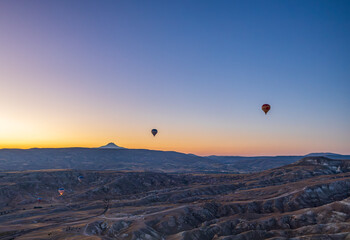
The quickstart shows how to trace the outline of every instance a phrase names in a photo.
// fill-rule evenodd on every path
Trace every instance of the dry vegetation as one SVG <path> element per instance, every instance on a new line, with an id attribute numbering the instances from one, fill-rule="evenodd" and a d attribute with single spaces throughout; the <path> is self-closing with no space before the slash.
<path id="1" fill-rule="evenodd" d="M 335 160 L 319 157 L 309 157 L 287 166 L 252 174 L 173 174 L 141 172 L 93 171 L 59 170 L 47 171 L 0 172 L 0 239 L 140 239 L 228 240 L 236 239 L 350 239 L 350 165 L 348 161 Z M 60 186 L 66 189 L 64 196 L 59 197 L 57 191 Z M 85 178 L 81 183 L 76 179 L 80 174 Z M 41 204 L 36 201 L 38 196 L 42 197 Z"/>

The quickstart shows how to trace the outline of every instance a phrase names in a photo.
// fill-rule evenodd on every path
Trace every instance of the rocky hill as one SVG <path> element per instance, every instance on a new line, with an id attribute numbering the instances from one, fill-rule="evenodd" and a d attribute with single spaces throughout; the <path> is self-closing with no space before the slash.
<path id="1" fill-rule="evenodd" d="M 131 172 L 72 170 L 10 171 L 0 173 L 0 239 L 6 239 L 136 239 L 204 240 L 273 239 L 350 239 L 350 163 L 346 160 L 335 160 L 324 157 L 308 157 L 289 165 L 253 174 L 174 174 L 147 172 Z M 57 190 L 60 186 L 65 188 L 64 196 L 59 196 Z M 77 176 L 84 176 L 83 181 L 78 181 Z M 37 197 L 42 199 L 39 203 Z"/>

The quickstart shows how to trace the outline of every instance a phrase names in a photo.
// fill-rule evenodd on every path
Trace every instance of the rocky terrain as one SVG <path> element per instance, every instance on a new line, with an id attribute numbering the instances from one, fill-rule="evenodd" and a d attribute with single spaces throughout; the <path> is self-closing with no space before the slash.
<path id="1" fill-rule="evenodd" d="M 0 239 L 95 239 L 156 240 L 161 239 L 178 240 L 196 240 L 291 239 L 350 239 L 350 161 L 311 156 L 285 166 L 252 174 L 178 174 L 147 172 L 68 170 L 4 171 L 0 173 Z M 65 193 L 60 197 L 57 191 L 59 187 L 64 187 Z M 78 176 L 84 176 L 83 181 L 78 181 Z"/>

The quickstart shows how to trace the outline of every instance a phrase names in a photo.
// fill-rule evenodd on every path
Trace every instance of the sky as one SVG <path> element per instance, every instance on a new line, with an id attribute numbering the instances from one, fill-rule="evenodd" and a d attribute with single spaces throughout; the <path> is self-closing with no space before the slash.
<path id="1" fill-rule="evenodd" d="M 148 1 L 91 1 L 87 0 L 75 1 L 1 0 L 0 5 L 0 148 L 63 147 L 96 147 L 112 142 L 127 148 L 141 148 L 176 151 L 201 155 L 285 155 L 306 154 L 312 152 L 333 152 L 350 155 L 350 1 L 337 1 L 271 0 L 267 1 L 235 0 L 208 1 L 204 0 Z M 266 115 L 262 112 L 261 105 L 266 103 L 271 104 L 271 111 Z M 159 132 L 155 138 L 151 134 L 151 128 L 157 128 Z"/>

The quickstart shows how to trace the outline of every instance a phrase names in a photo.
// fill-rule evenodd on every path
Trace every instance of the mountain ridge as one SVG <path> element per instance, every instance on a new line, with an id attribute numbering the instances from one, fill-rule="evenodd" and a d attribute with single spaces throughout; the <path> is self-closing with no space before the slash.
<path id="1" fill-rule="evenodd" d="M 42 148 L 20 149 L 0 149 L 0 170 L 26 170 L 57 169 L 108 170 L 143 171 L 168 172 L 179 173 L 183 172 L 204 173 L 240 173 L 257 172 L 289 164 L 297 161 L 306 156 L 258 156 L 254 157 L 226 156 L 213 156 L 205 157 L 173 151 L 167 151 L 143 149 L 132 149 L 122 148 L 114 144 L 106 144 L 112 148 L 81 148 L 77 147 L 71 148 Z M 334 154 L 330 156 L 335 159 L 350 159 L 350 156 L 344 155 Z"/>
<path id="2" fill-rule="evenodd" d="M 126 149 L 117 145 L 113 142 L 111 142 L 103 146 L 97 148 L 101 149 Z"/>

